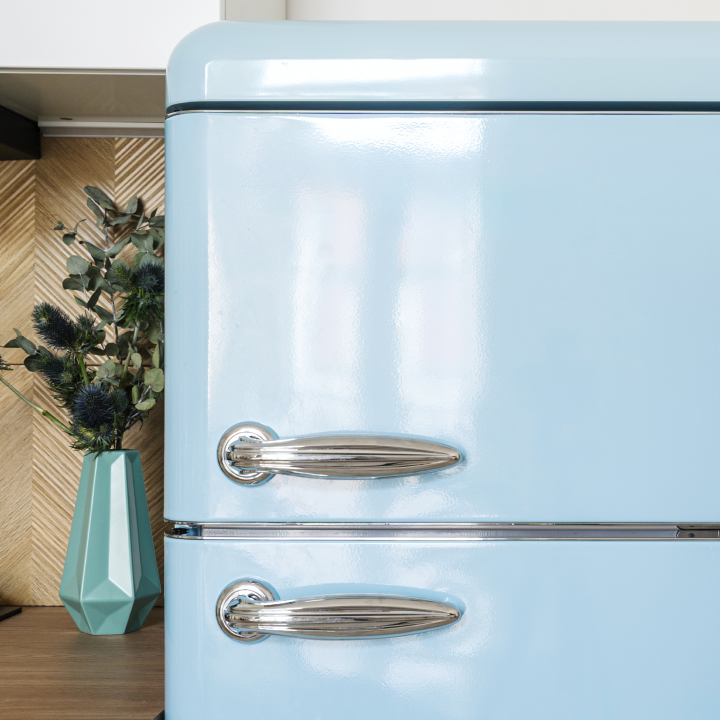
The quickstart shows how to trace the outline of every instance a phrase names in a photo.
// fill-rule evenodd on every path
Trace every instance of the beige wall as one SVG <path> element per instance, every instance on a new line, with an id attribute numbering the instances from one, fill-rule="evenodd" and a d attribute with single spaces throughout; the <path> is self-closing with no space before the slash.
<path id="1" fill-rule="evenodd" d="M 32 339 L 30 313 L 34 304 L 46 299 L 76 316 L 79 310 L 70 293 L 61 288 L 68 251 L 53 228 L 59 218 L 67 225 L 89 215 L 82 187 L 89 184 L 102 188 L 121 205 L 139 193 L 149 207 L 164 206 L 164 145 L 162 139 L 68 138 L 44 138 L 40 161 L 0 162 L 0 343 L 8 342 L 15 326 Z M 58 591 L 82 462 L 82 453 L 70 450 L 67 437 L 0 385 L 0 590 L 0 604 L 59 605 Z M 144 427 L 134 426 L 123 445 L 141 452 L 156 549 L 162 576 L 163 414 L 159 406 Z M 39 405 L 51 409 L 54 405 L 41 378 L 24 370 L 22 351 L 1 349 L 2 356 L 14 366 L 6 377 Z M 90 221 L 84 225 L 92 233 L 99 232 Z"/>

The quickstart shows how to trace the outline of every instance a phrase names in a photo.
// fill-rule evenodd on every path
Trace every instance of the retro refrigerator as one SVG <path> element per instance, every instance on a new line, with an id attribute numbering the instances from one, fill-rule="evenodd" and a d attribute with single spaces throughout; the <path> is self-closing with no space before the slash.
<path id="1" fill-rule="evenodd" d="M 180 42 L 168 68 L 166 518 L 175 524 L 166 541 L 166 712 L 168 720 L 256 717 L 300 720 L 684 718 L 714 714 L 720 705 L 720 680 L 715 660 L 720 634 L 720 29 L 715 23 L 227 23 L 205 26 Z"/>

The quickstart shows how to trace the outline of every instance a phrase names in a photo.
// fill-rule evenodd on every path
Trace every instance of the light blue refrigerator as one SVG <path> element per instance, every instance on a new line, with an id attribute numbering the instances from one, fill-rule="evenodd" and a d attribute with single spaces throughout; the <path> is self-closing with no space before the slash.
<path id="1" fill-rule="evenodd" d="M 176 524 L 166 540 L 166 711 L 168 720 L 227 719 L 248 716 L 300 720 L 561 719 L 682 718 L 713 715 L 720 704 L 720 684 L 714 661 L 720 626 L 720 23 L 228 23 L 207 25 L 181 41 L 169 62 L 167 140 L 167 309 L 166 518 Z"/>

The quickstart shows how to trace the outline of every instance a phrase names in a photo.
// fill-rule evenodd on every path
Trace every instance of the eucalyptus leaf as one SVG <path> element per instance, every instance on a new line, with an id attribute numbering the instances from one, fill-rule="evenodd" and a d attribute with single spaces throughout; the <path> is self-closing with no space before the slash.
<path id="1" fill-rule="evenodd" d="M 102 292 L 102 288 L 98 288 L 91 296 L 87 302 L 85 306 L 89 309 L 93 309 L 97 303 L 99 299 Z"/>
<path id="2" fill-rule="evenodd" d="M 76 302 L 83 307 L 87 307 L 86 302 L 77 296 L 73 296 Z"/>
<path id="3" fill-rule="evenodd" d="M 98 379 L 102 380 L 112 378 L 116 375 L 119 375 L 121 371 L 121 366 L 115 363 L 112 359 L 108 359 L 103 364 L 98 367 L 95 379 L 98 380 Z"/>
<path id="4" fill-rule="evenodd" d="M 142 365 L 142 358 L 140 354 L 136 352 L 131 355 L 130 359 L 134 366 L 139 369 Z"/>
<path id="5" fill-rule="evenodd" d="M 84 274 L 89 278 L 96 277 L 101 275 L 100 269 L 94 265 L 88 264 L 88 268 Z"/>
<path id="6" fill-rule="evenodd" d="M 87 285 L 87 289 L 93 292 L 98 289 L 98 287 L 105 281 L 101 275 L 98 275 L 88 279 L 90 280 Z"/>
<path id="7" fill-rule="evenodd" d="M 107 343 L 104 349 L 104 353 L 108 356 L 117 356 L 120 350 L 117 344 L 113 343 Z"/>
<path id="8" fill-rule="evenodd" d="M 75 242 L 76 234 L 75 232 L 70 232 L 72 233 L 67 233 L 63 235 L 62 240 L 66 245 L 70 245 L 74 243 Z"/>
<path id="9" fill-rule="evenodd" d="M 149 224 L 152 227 L 159 227 L 164 228 L 165 222 L 165 216 L 157 216 L 150 219 Z"/>
<path id="10" fill-rule="evenodd" d="M 55 231 L 61 231 L 65 229 L 65 228 L 64 224 L 60 221 L 58 221 L 56 226 L 52 229 Z"/>
<path id="11" fill-rule="evenodd" d="M 85 217 L 76 223 L 73 230 L 73 233 L 77 234 L 78 228 L 81 223 L 86 221 Z"/>
<path id="12" fill-rule="evenodd" d="M 88 285 L 88 290 L 93 291 L 100 289 L 111 294 L 115 292 L 111 285 L 100 275 L 90 278 Z"/>
<path id="13" fill-rule="evenodd" d="M 72 255 L 67 260 L 67 266 L 68 270 L 71 275 L 82 275 L 86 273 L 90 267 L 90 263 L 82 257 L 76 255 Z"/>
<path id="14" fill-rule="evenodd" d="M 87 250 L 94 260 L 101 265 L 104 263 L 105 257 L 105 251 L 96 246 L 88 241 L 84 241 L 84 245 Z"/>
<path id="15" fill-rule="evenodd" d="M 103 211 L 101 209 L 94 201 L 90 196 L 87 201 L 87 206 L 93 213 L 96 217 L 96 225 L 100 228 L 103 224 L 105 219 Z"/>
<path id="16" fill-rule="evenodd" d="M 34 355 L 37 353 L 36 346 L 32 342 L 25 338 L 19 330 L 14 329 L 16 336 L 15 340 L 16 346 L 20 348 L 28 355 Z"/>
<path id="17" fill-rule="evenodd" d="M 124 333 L 119 336 L 118 343 L 120 348 L 120 352 L 124 355 L 126 355 L 130 346 L 132 342 L 133 335 L 133 331 L 129 331 Z"/>
<path id="18" fill-rule="evenodd" d="M 24 363 L 25 367 L 31 372 L 35 372 L 40 369 L 41 360 L 39 355 L 30 355 L 24 359 Z"/>
<path id="19" fill-rule="evenodd" d="M 140 228 L 142 226 L 146 219 L 144 213 L 141 213 L 138 222 L 136 226 L 136 230 Z"/>
<path id="20" fill-rule="evenodd" d="M 139 199 L 138 196 L 134 196 L 128 203 L 123 213 L 129 214 L 133 214 L 137 212 Z"/>
<path id="21" fill-rule="evenodd" d="M 154 327 L 149 328 L 147 337 L 150 343 L 154 344 L 160 342 L 164 339 L 162 333 L 158 327 L 152 326 Z"/>
<path id="22" fill-rule="evenodd" d="M 115 244 L 105 252 L 106 257 L 113 258 L 117 256 L 120 252 L 130 241 L 130 235 Z"/>
<path id="23" fill-rule="evenodd" d="M 136 404 L 135 407 L 139 410 L 143 412 L 149 410 L 156 404 L 156 401 L 153 397 L 142 402 Z"/>
<path id="24" fill-rule="evenodd" d="M 69 277 L 64 279 L 62 283 L 62 287 L 67 290 L 83 290 L 84 288 L 83 283 L 76 277 Z"/>
<path id="25" fill-rule="evenodd" d="M 138 252 L 135 256 L 134 261 L 134 265 L 136 268 L 146 264 L 164 265 L 163 259 L 155 255 L 151 252 Z"/>
<path id="26" fill-rule="evenodd" d="M 93 310 L 104 322 L 109 323 L 113 322 L 114 319 L 112 313 L 98 305 L 96 305 Z"/>
<path id="27" fill-rule="evenodd" d="M 107 321 L 103 320 L 97 325 L 96 326 L 96 330 L 100 331 L 101 330 L 105 328 L 107 324 Z"/>
<path id="28" fill-rule="evenodd" d="M 153 236 L 146 232 L 134 233 L 130 235 L 131 242 L 135 245 L 139 252 L 153 252 Z"/>
<path id="29" fill-rule="evenodd" d="M 140 394 L 138 385 L 133 385 L 131 391 L 132 401 L 135 406 L 138 403 Z"/>
<path id="30" fill-rule="evenodd" d="M 155 231 L 153 234 L 153 251 L 157 251 L 164 243 L 164 233 L 159 229 L 155 229 Z"/>
<path id="31" fill-rule="evenodd" d="M 103 191 L 96 187 L 92 186 L 85 186 L 84 190 L 87 196 L 92 199 L 100 206 L 109 210 L 115 210 L 115 207 L 112 201 Z"/>
<path id="32" fill-rule="evenodd" d="M 156 345 L 153 351 L 152 356 L 152 362 L 153 368 L 160 368 L 160 349 L 159 345 Z"/>
<path id="33" fill-rule="evenodd" d="M 133 216 L 131 215 L 122 215 L 115 218 L 108 223 L 108 225 L 113 226 L 119 225 L 121 224 L 125 224 L 131 221 Z"/>
<path id="34" fill-rule="evenodd" d="M 144 383 L 156 392 L 162 392 L 164 385 L 164 374 L 162 369 L 155 368 L 145 370 L 143 377 Z"/>

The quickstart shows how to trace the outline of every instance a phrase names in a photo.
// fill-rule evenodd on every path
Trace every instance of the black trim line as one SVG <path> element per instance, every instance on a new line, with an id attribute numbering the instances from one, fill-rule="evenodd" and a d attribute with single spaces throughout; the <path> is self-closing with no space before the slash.
<path id="1" fill-rule="evenodd" d="M 543 113 L 562 112 L 598 113 L 720 113 L 720 102 L 638 102 L 612 101 L 596 102 L 574 101 L 551 102 L 533 101 L 527 102 L 505 101 L 199 101 L 174 104 L 167 108 L 167 115 L 188 112 L 236 111 L 251 112 L 390 112 L 503 112 Z"/>

